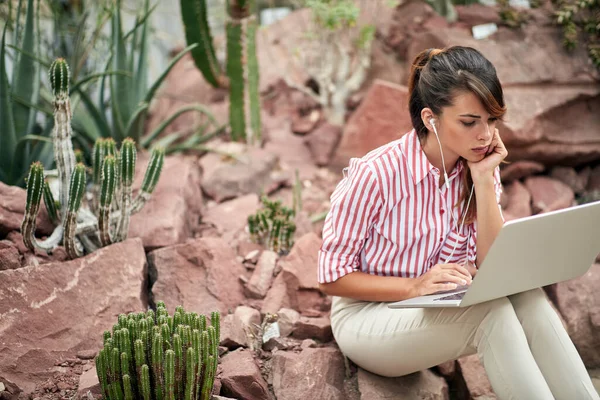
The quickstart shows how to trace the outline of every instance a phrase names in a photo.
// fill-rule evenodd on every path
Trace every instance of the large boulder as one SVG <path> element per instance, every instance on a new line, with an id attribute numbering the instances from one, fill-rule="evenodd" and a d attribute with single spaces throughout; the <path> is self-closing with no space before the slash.
<path id="1" fill-rule="evenodd" d="M 0 181 L 0 239 L 5 237 L 9 232 L 20 230 L 24 215 L 27 196 L 26 190 L 15 186 L 9 186 Z M 36 225 L 36 235 L 49 235 L 53 232 L 53 227 L 49 219 L 44 205 L 42 200 L 40 207 Z"/>
<path id="2" fill-rule="evenodd" d="M 102 333 L 112 327 L 121 313 L 145 311 L 147 307 L 146 289 L 146 259 L 140 239 L 129 240 L 103 248 L 87 256 L 72 261 L 23 267 L 15 270 L 0 271 L 0 329 L 2 333 L 0 344 L 0 381 L 7 380 L 15 383 L 26 393 L 32 392 L 36 384 L 52 376 L 52 369 L 57 360 L 75 356 L 79 352 L 85 350 L 99 350 L 102 345 Z"/>
<path id="3" fill-rule="evenodd" d="M 342 353 L 336 348 L 305 348 L 299 353 L 285 352 L 281 351 L 274 354 L 272 358 L 272 382 L 275 395 L 278 400 L 316 399 L 341 400 L 346 398 L 343 391 L 344 373 L 345 369 Z"/>
<path id="4" fill-rule="evenodd" d="M 187 310 L 207 315 L 214 311 L 225 313 L 242 303 L 245 299 L 239 277 L 245 273 L 245 269 L 241 263 L 236 260 L 235 251 L 221 238 L 201 238 L 185 243 L 152 251 L 148 256 L 150 279 L 152 286 L 152 298 L 156 301 L 163 300 L 169 310 L 174 310 L 176 306 L 181 305 Z"/>
<path id="5" fill-rule="evenodd" d="M 361 157 L 370 151 L 391 141 L 398 139 L 412 128 L 412 124 L 408 110 L 408 89 L 403 86 L 380 80 L 376 80 L 369 89 L 365 97 L 358 108 L 352 115 L 345 126 L 342 138 L 331 163 L 337 167 L 345 167 L 351 157 Z"/>
<path id="6" fill-rule="evenodd" d="M 426 370 L 400 377 L 394 378 L 383 377 L 369 372 L 359 368 L 358 373 L 358 385 L 361 396 L 360 400 L 383 400 L 396 398 L 400 398 L 404 400 L 419 400 L 423 399 L 434 400 L 449 400 L 449 390 L 448 385 L 443 377 L 437 376 L 433 372 Z"/>
<path id="7" fill-rule="evenodd" d="M 250 214 L 255 214 L 260 207 L 260 202 L 257 194 L 252 193 L 216 205 L 207 209 L 202 218 L 202 222 L 210 227 L 214 228 L 216 234 L 229 243 L 236 239 L 244 232 L 247 225 L 247 219 Z"/>
<path id="8" fill-rule="evenodd" d="M 594 264 L 586 274 L 581 277 L 552 285 L 546 288 L 549 297 L 556 306 L 566 323 L 568 332 L 584 362 L 588 368 L 600 368 L 600 298 L 597 294 L 597 289 L 600 284 L 600 264 Z"/>
<path id="9" fill-rule="evenodd" d="M 259 368 L 253 357 L 252 352 L 244 349 L 239 349 L 225 355 L 221 360 L 222 371 L 220 375 L 222 387 L 221 393 L 227 396 L 247 400 L 270 400 L 272 397 L 268 389 L 267 383 L 262 376 Z"/>
<path id="10" fill-rule="evenodd" d="M 199 225 L 202 212 L 202 194 L 200 186 L 201 176 L 199 167 L 191 158 L 175 157 L 166 157 L 162 172 L 152 197 L 140 212 L 132 216 L 130 223 L 129 237 L 140 237 L 147 251 L 184 242 L 188 238 L 192 237 Z M 139 189 L 141 185 L 149 159 L 145 153 L 140 155 L 136 168 L 136 179 L 134 183 L 134 188 Z"/>
<path id="11" fill-rule="evenodd" d="M 531 194 L 532 210 L 535 214 L 548 212 L 562 209 L 570 207 L 574 205 L 575 196 L 572 189 L 562 182 L 555 179 L 542 176 L 529 177 L 525 181 L 525 185 Z"/>

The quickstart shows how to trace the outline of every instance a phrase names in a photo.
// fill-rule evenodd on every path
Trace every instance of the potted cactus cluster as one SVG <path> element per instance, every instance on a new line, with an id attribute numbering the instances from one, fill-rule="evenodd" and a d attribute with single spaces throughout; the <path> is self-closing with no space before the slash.
<path id="1" fill-rule="evenodd" d="M 59 244 L 63 244 L 69 257 L 75 258 L 94 251 L 98 248 L 127 238 L 130 217 L 139 211 L 150 198 L 159 178 L 164 161 L 164 151 L 160 149 L 153 149 L 141 189 L 135 198 L 131 197 L 136 161 L 136 146 L 132 139 L 126 137 L 118 150 L 113 138 L 102 138 L 96 141 L 93 151 L 93 166 L 89 169 L 82 163 L 76 163 L 76 158 L 71 141 L 72 135 L 71 119 L 72 115 L 69 94 L 69 68 L 65 60 L 60 58 L 52 63 L 49 72 L 49 77 L 53 92 L 54 122 L 52 137 L 58 184 L 58 201 L 55 200 L 41 163 L 32 163 L 27 180 L 27 200 L 25 213 L 21 228 L 25 245 L 32 251 L 36 248 L 51 253 Z M 56 227 L 51 236 L 44 240 L 39 240 L 34 236 L 36 220 L 42 196 L 50 218 Z M 88 185 L 88 173 L 91 169 L 91 181 Z"/>
<path id="2" fill-rule="evenodd" d="M 104 334 L 104 346 L 96 358 L 96 369 L 104 400 L 211 400 L 214 380 L 218 363 L 218 346 L 220 339 L 220 313 L 212 312 L 209 326 L 205 316 L 185 311 L 181 306 L 177 307 L 173 316 L 169 316 L 164 302 L 158 302 L 156 310 L 119 316 L 117 324 L 113 326 L 112 333 L 107 330 Z"/>

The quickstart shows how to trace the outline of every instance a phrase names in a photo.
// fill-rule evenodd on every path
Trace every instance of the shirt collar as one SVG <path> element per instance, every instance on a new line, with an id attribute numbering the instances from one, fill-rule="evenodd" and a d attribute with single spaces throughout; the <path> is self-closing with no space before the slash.
<path id="1" fill-rule="evenodd" d="M 419 184 L 433 169 L 438 169 L 431 164 L 423 150 L 415 129 L 412 129 L 407 135 L 401 147 L 407 161 L 408 168 L 411 173 L 415 185 Z M 449 174 L 449 179 L 451 180 L 464 169 L 464 162 L 459 161 L 454 169 Z"/>

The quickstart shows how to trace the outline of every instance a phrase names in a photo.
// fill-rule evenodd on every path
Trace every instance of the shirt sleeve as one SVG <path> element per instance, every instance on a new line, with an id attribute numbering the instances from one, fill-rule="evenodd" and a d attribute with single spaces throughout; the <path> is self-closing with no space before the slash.
<path id="1" fill-rule="evenodd" d="M 477 244 L 476 240 L 477 236 L 477 221 L 474 221 L 472 225 L 471 231 L 469 235 L 469 243 L 467 253 L 467 260 L 476 266 Z M 500 177 L 500 169 L 501 168 L 497 167 L 494 172 L 494 189 L 498 206 L 503 222 L 505 221 L 500 203 L 501 195 L 503 191 L 503 188 Z"/>
<path id="2" fill-rule="evenodd" d="M 323 230 L 323 241 L 318 256 L 318 282 L 323 283 L 333 282 L 343 276 L 360 268 L 360 254 L 372 226 L 377 219 L 382 203 L 377 177 L 369 165 L 362 160 L 354 157 L 350 162 L 347 176 L 342 179 L 331 196 L 331 208 L 326 218 Z"/>

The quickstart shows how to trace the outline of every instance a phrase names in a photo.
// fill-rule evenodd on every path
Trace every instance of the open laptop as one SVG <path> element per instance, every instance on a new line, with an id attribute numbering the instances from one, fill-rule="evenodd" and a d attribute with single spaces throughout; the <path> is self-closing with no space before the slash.
<path id="1" fill-rule="evenodd" d="M 388 308 L 457 307 L 464 307 L 574 278 L 586 274 L 600 251 L 600 201 L 564 209 L 506 222 L 493 243 L 470 286 L 432 295 L 421 296 L 388 304 Z"/>

